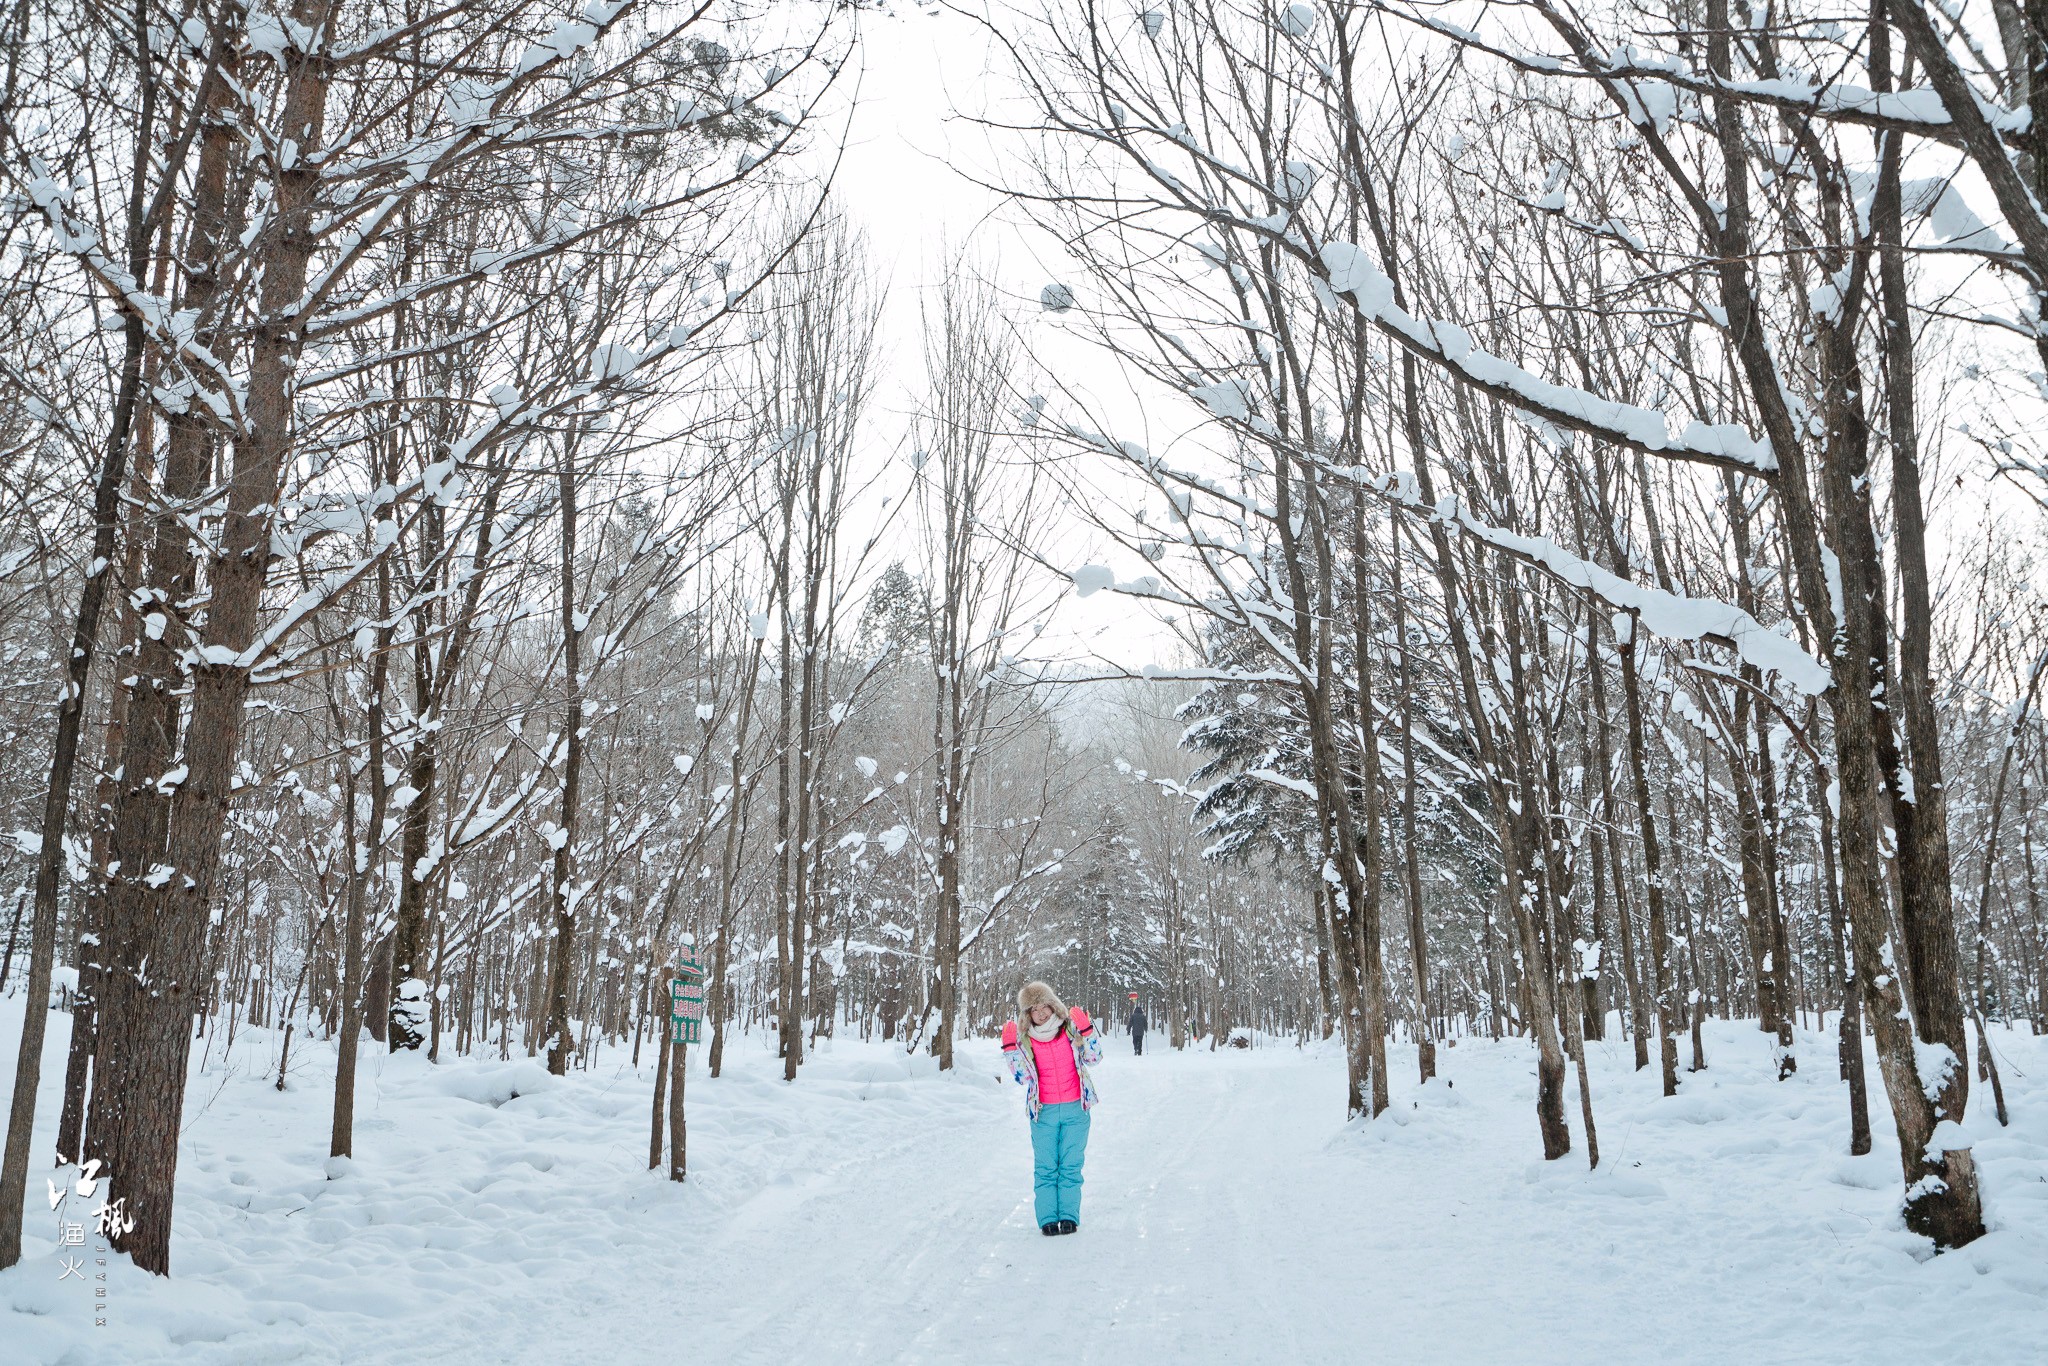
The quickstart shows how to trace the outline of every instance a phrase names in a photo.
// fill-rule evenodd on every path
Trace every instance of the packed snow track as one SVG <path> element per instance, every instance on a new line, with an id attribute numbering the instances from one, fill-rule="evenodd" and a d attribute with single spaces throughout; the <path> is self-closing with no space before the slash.
<path id="1" fill-rule="evenodd" d="M 1111 1039 L 1088 1154 L 1081 1232 L 1047 1239 L 1032 1225 L 1029 1146 L 1020 1098 L 989 1042 L 967 1044 L 953 1076 L 884 1043 L 831 1042 L 787 1085 L 762 1039 L 738 1039 L 720 1080 L 692 1067 L 689 1181 L 676 1186 L 645 1170 L 652 1066 L 613 1052 L 595 1072 L 554 1080 L 532 1061 L 444 1064 L 367 1053 L 355 1161 L 325 1161 L 328 1050 L 279 1094 L 263 1071 L 275 1042 L 251 1033 L 194 1078 L 169 1283 L 116 1263 L 103 1331 L 74 1283 L 58 1285 L 55 1234 L 31 1203 L 26 1261 L 0 1278 L 8 1362 L 235 1363 L 854 1363 L 1829 1362 L 2028 1361 L 2048 1324 L 2048 1039 L 2004 1037 L 2012 1127 L 1973 1116 L 1992 1232 L 1972 1247 L 1936 1259 L 1896 1218 L 1898 1162 L 1877 1112 L 1878 1151 L 1847 1158 L 1845 1101 L 1823 1038 L 1801 1036 L 1808 1067 L 1776 1084 L 1763 1037 L 1732 1024 L 1709 1032 L 1710 1066 L 1667 1100 L 1618 1038 L 1592 1047 L 1603 1166 L 1587 1171 L 1573 1091 L 1574 1154 L 1538 1162 L 1528 1046 L 1471 1039 L 1440 1052 L 1442 1077 L 1418 1087 L 1410 1049 L 1395 1048 L 1394 1108 L 1372 1124 L 1343 1122 L 1341 1057 L 1328 1045 L 1133 1055 Z"/>

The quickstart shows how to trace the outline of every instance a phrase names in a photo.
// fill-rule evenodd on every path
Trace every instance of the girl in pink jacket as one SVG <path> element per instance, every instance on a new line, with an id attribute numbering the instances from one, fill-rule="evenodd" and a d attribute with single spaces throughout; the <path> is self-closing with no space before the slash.
<path id="1" fill-rule="evenodd" d="M 1048 984 L 1034 980 L 1022 987 L 1017 998 L 1025 1022 L 1008 1021 L 1002 1037 L 1002 1048 L 1015 1080 L 1024 1087 L 1034 1155 L 1035 1213 L 1042 1232 L 1047 1236 L 1077 1232 L 1084 1159 L 1092 1107 L 1098 1098 L 1088 1069 L 1101 1061 L 1101 1049 L 1091 1020 L 1083 1009 L 1068 1009 Z"/>

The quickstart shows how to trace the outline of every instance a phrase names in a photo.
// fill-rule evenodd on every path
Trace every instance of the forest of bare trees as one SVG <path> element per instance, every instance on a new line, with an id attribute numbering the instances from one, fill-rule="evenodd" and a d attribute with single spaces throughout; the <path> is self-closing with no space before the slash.
<path id="1" fill-rule="evenodd" d="M 1083 330 L 1126 363 L 1214 414 L 1218 443 L 1169 458 L 1099 428 L 1080 402 L 1055 418 L 1108 462 L 1154 493 L 1099 525 L 1158 568 L 1115 587 L 1199 617 L 1212 664 L 1228 665 L 1192 741 L 1216 754 L 1204 803 L 1245 846 L 1266 840 L 1319 866 L 1340 1011 L 1351 1029 L 1353 1111 L 1385 1107 L 1384 1042 L 1400 994 L 1422 1018 L 1432 920 L 1415 856 L 1456 850 L 1486 887 L 1484 980 L 1491 1009 L 1513 1011 L 1539 1053 L 1537 1115 L 1546 1158 L 1570 1149 L 1564 1078 L 1575 1063 L 1588 1158 L 1599 1161 L 1583 1041 L 1625 997 L 1642 1065 L 1705 1067 L 1698 1021 L 1710 1009 L 1756 1016 L 1789 1074 L 1796 1011 L 1833 1008 L 1844 1036 L 1854 1145 L 1869 1144 L 1860 1030 L 1869 1028 L 1903 1158 L 1907 1226 L 1954 1247 L 1982 1232 L 1973 1157 L 1960 1129 L 1975 1073 L 2002 1111 L 1985 1019 L 2041 1010 L 2039 885 L 2030 865 L 2036 804 L 2012 784 L 2040 736 L 2034 703 L 2048 636 L 2014 539 L 2043 495 L 2023 440 L 2043 357 L 2036 296 L 2048 262 L 2027 121 L 1983 113 L 2029 102 L 2042 37 L 1998 8 L 2007 65 L 1917 6 L 1873 6 L 1857 23 L 1735 6 L 1582 13 L 1534 0 L 1470 29 L 1433 7 L 1203 4 L 1127 15 L 1087 5 L 1002 30 L 1030 111 L 991 110 L 1039 136 L 1030 172 L 1009 182 L 1071 255 Z M 1386 971 L 1389 896 L 1403 899 L 1413 976 Z M 1963 196 L 1981 180 L 2017 243 L 1979 219 Z M 1933 518 L 1970 531 L 1936 561 Z"/>
<path id="2" fill-rule="evenodd" d="M 1824 15 L 1733 5 L 1472 8 L 1221 0 L 974 9 L 1009 68 L 971 123 L 998 153 L 986 178 L 1059 266 L 1043 292 L 979 250 L 953 250 L 913 303 L 916 344 L 890 350 L 892 280 L 832 189 L 836 110 L 859 27 L 840 6 L 328 0 L 22 4 L 0 16 L 0 738 L 0 987 L 62 1008 L 26 1011 L 0 1181 L 0 1264 L 19 1257 L 24 1199 L 49 1165 L 99 1161 L 133 1221 L 120 1248 L 166 1274 L 188 1065 L 242 1028 L 274 1032 L 274 1086 L 299 1086 L 305 1049 L 335 1050 L 330 1154 L 352 1153 L 360 1052 L 539 1058 L 561 1075 L 615 1046 L 667 1060 L 667 975 L 687 943 L 706 966 L 708 1075 L 742 1036 L 770 1038 L 787 1081 L 839 1030 L 938 1058 L 1002 1025 L 1019 981 L 1041 974 L 1099 1014 L 1140 993 L 1171 1046 L 1341 1038 L 1351 1117 L 1387 1109 L 1390 1041 L 1412 1042 L 1425 1080 L 1445 1043 L 1473 1034 L 1527 1041 L 1541 1156 L 1601 1158 L 1586 1046 L 1619 1031 L 1670 1096 L 1706 1057 L 1704 1021 L 1741 1018 L 1771 1036 L 1774 1074 L 1838 1073 L 1844 1153 L 1897 1131 L 1906 1225 L 1951 1248 L 1984 1231 L 1971 1131 L 2004 1121 L 1996 1033 L 2048 1033 L 2048 572 L 2045 568 L 2048 201 L 2048 33 L 2004 0 L 1986 30 L 1899 0 Z M 1121 599 L 1155 659 L 1075 644 L 1061 613 L 1098 593 Z M 63 1089 L 55 1151 L 30 1150 L 37 1088 Z M 1122 375 L 1142 402 L 1105 401 L 1073 357 Z M 69 1014 L 68 1066 L 43 1076 L 44 1030 Z"/>

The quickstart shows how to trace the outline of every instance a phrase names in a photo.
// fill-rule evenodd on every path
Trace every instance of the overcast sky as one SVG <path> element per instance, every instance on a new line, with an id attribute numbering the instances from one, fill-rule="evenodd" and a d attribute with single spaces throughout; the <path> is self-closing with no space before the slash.
<path id="1" fill-rule="evenodd" d="M 946 256 L 964 245 L 1013 305 L 1024 344 L 1045 369 L 1053 386 L 1080 390 L 1125 427 L 1116 434 L 1146 442 L 1160 425 L 1185 426 L 1188 404 L 1178 396 L 1137 394 L 1101 350 L 1075 336 L 1065 323 L 1038 309 L 1039 290 L 1061 276 L 1061 248 L 976 180 L 998 182 L 1013 170 L 1016 151 L 956 112 L 980 113 L 1014 83 L 1006 72 L 1007 57 L 979 24 L 953 11 L 902 4 L 892 13 L 858 12 L 858 59 L 840 79 L 847 142 L 837 172 L 835 195 L 865 235 L 890 288 L 884 331 L 888 357 L 873 437 L 877 460 L 899 450 L 905 421 L 921 382 L 920 303 L 936 286 Z M 1055 625 L 1038 652 L 1081 662 L 1096 656 L 1130 668 L 1175 659 L 1174 642 L 1141 604 L 1105 591 L 1081 599 L 1068 590 L 1059 604 Z M 1040 549 L 1048 560 L 1071 570 L 1106 557 L 1123 574 L 1136 574 L 1140 562 L 1107 551 L 1100 535 L 1069 515 L 1056 539 Z M 822 135 L 836 144 L 836 123 Z"/>

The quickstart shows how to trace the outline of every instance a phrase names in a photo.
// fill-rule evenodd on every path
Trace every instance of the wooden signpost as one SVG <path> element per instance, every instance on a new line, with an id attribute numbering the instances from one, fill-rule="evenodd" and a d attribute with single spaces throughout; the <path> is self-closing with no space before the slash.
<path id="1" fill-rule="evenodd" d="M 680 1182 L 686 1179 L 686 1124 L 684 1098 L 688 1043 L 700 1041 L 704 1014 L 704 968 L 690 953 L 694 943 L 685 935 L 682 955 L 668 972 L 671 1009 L 669 1031 L 664 1041 L 668 1055 L 667 1100 L 669 1131 L 669 1179 Z M 656 1106 L 657 1122 L 654 1162 L 658 1163 L 660 1094 L 661 1080 L 658 1074 Z"/>

